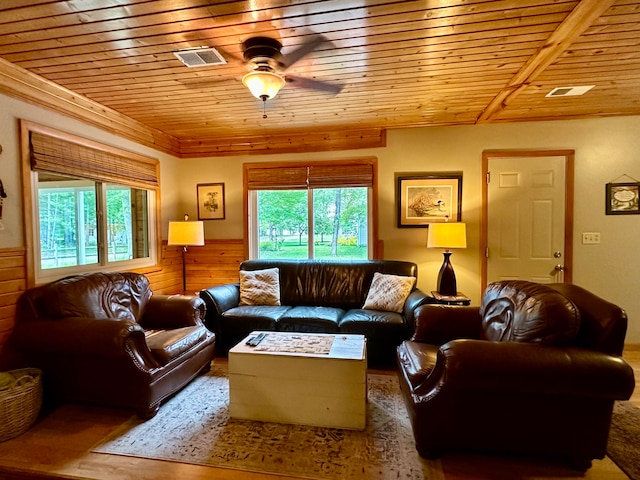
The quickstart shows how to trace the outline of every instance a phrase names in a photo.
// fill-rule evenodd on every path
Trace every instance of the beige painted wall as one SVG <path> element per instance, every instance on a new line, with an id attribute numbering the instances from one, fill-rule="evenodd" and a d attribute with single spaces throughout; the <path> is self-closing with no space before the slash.
<path id="1" fill-rule="evenodd" d="M 2 222 L 5 230 L 0 230 L 0 248 L 23 247 L 19 164 L 18 119 L 24 118 L 105 143 L 160 159 L 161 164 L 162 234 L 166 238 L 167 222 L 188 213 L 193 220 L 197 217 L 196 183 L 225 182 L 226 220 L 206 221 L 206 238 L 241 238 L 243 234 L 242 205 L 242 162 L 305 159 L 339 159 L 373 155 L 379 158 L 380 218 L 380 237 L 385 243 L 385 258 L 415 261 L 419 266 L 419 287 L 427 292 L 434 289 L 438 270 L 442 261 L 441 251 L 425 249 L 427 229 L 396 229 L 395 184 L 394 175 L 400 172 L 463 171 L 463 219 L 468 225 L 468 249 L 455 251 L 452 257 L 460 289 L 478 303 L 480 298 L 480 260 L 478 240 L 480 217 L 481 171 L 481 152 L 487 149 L 574 149 L 576 153 L 575 195 L 574 282 L 625 308 L 630 318 L 627 343 L 640 343 L 640 297 L 636 294 L 640 281 L 640 256 L 637 246 L 640 235 L 640 216 L 606 216 L 604 212 L 604 185 L 624 174 L 640 180 L 640 117 L 506 124 L 458 127 L 419 128 L 388 131 L 387 148 L 321 153 L 195 159 L 178 159 L 114 136 L 99 129 L 0 94 L 0 143 L 4 150 L 0 157 L 0 176 L 9 196 L 5 202 Z M 601 232 L 601 245 L 581 245 L 581 232 Z"/>
<path id="2" fill-rule="evenodd" d="M 175 186 L 179 164 L 177 158 L 132 142 L 81 122 L 10 97 L 0 94 L 0 143 L 4 151 L 0 155 L 0 176 L 8 196 L 4 204 L 2 223 L 4 229 L 0 230 L 0 248 L 24 247 L 23 238 L 20 159 L 19 142 L 19 119 L 30 120 L 66 132 L 160 160 L 161 172 L 161 200 L 163 207 L 163 221 L 162 234 L 165 238 L 169 220 L 177 216 L 180 193 Z M 165 178 L 168 182 L 164 183 Z"/>

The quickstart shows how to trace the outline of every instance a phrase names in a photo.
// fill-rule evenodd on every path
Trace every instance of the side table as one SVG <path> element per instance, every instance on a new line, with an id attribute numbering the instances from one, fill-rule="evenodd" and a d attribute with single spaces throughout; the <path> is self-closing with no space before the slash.
<path id="1" fill-rule="evenodd" d="M 470 299 L 460 292 L 457 292 L 456 296 L 442 295 L 436 291 L 432 291 L 430 295 L 434 298 L 432 303 L 450 305 L 470 305 L 471 302 Z"/>

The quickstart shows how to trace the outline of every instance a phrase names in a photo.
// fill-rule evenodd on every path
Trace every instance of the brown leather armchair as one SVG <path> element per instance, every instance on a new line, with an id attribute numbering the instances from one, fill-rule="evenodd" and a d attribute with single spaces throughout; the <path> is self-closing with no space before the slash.
<path id="1" fill-rule="evenodd" d="M 593 458 L 604 458 L 614 401 L 629 399 L 635 385 L 633 370 L 621 357 L 627 325 L 626 315 L 623 310 L 578 286 L 563 284 L 544 285 L 522 281 L 503 281 L 488 285 L 480 307 L 468 306 L 423 305 L 416 310 L 416 330 L 411 340 L 403 342 L 397 349 L 398 372 L 402 391 L 412 424 L 417 449 L 422 456 L 432 459 L 452 450 L 547 456 L 566 460 L 577 469 L 588 469 Z"/>
<path id="2" fill-rule="evenodd" d="M 25 291 L 18 301 L 15 327 L 9 341 L 14 348 L 24 356 L 29 365 L 42 369 L 44 373 L 45 401 L 83 403 L 133 409 L 142 418 L 150 418 L 156 414 L 162 401 L 186 385 L 200 372 L 209 370 L 214 353 L 215 335 L 202 324 L 205 313 L 205 303 L 198 297 L 153 295 L 147 278 L 142 274 L 126 273 L 100 273 L 72 276 Z"/>

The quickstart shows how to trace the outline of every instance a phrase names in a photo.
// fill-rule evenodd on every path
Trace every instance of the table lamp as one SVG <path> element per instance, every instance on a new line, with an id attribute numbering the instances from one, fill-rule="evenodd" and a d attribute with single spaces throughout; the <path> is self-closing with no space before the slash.
<path id="1" fill-rule="evenodd" d="M 450 261 L 451 253 L 450 248 L 466 248 L 466 224 L 459 222 L 446 222 L 442 223 L 433 223 L 429 224 L 428 242 L 427 248 L 444 248 L 444 260 L 438 275 L 437 290 L 440 295 L 453 296 L 457 296 L 457 286 L 455 274 L 453 267 Z"/>
<path id="2" fill-rule="evenodd" d="M 188 215 L 184 214 L 184 221 L 170 221 L 168 231 L 168 246 L 177 245 L 182 246 L 182 264 L 183 286 L 183 294 L 186 290 L 186 271 L 185 256 L 188 246 L 200 246 L 204 245 L 204 221 L 188 221 Z"/>

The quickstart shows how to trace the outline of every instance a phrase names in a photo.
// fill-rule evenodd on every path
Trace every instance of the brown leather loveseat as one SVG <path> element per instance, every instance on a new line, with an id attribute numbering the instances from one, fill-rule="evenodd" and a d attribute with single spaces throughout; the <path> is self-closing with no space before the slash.
<path id="1" fill-rule="evenodd" d="M 162 401 L 189 383 L 199 372 L 208 370 L 214 354 L 215 336 L 201 323 L 205 313 L 205 303 L 197 297 L 153 295 L 147 278 L 141 274 L 125 272 L 121 273 L 98 273 L 72 276 L 25 291 L 18 301 L 15 328 L 10 339 L 11 345 L 24 356 L 28 365 L 42 369 L 45 387 L 45 399 L 55 402 L 83 403 L 128 408 L 136 411 L 142 419 L 155 416 Z"/>
<path id="2" fill-rule="evenodd" d="M 416 310 L 416 330 L 411 340 L 405 341 L 397 350 L 400 384 L 410 416 L 417 449 L 422 456 L 432 458 L 453 450 L 546 456 L 566 460 L 576 468 L 587 469 L 594 458 L 601 458 L 605 455 L 614 401 L 629 399 L 635 385 L 633 370 L 621 357 L 628 320 L 623 310 L 578 286 L 566 284 L 544 285 L 522 281 L 503 281 L 488 285 L 480 307 L 425 305 Z"/>

